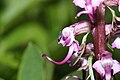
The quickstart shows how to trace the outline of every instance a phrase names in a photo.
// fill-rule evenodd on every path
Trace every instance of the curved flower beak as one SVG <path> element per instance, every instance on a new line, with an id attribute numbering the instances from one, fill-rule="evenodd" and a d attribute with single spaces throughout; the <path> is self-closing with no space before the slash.
<path id="1" fill-rule="evenodd" d="M 73 43 L 69 48 L 69 50 L 67 56 L 64 58 L 65 59 L 60 62 L 57 62 L 53 60 L 45 54 L 41 55 L 44 57 L 45 57 L 51 62 L 55 64 L 61 65 L 62 64 L 66 63 L 71 57 L 73 53 L 73 51 L 79 50 L 77 49 L 76 48 L 77 44 L 75 43 Z"/>
<path id="2" fill-rule="evenodd" d="M 81 16 L 83 14 L 89 14 L 91 12 L 89 11 L 88 11 L 84 10 L 86 11 L 81 11 L 78 13 L 77 14 L 75 18 L 77 18 Z"/>

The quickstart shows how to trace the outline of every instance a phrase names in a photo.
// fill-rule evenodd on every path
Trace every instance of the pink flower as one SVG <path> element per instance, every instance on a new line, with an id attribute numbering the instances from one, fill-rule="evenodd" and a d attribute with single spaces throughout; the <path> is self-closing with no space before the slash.
<path id="1" fill-rule="evenodd" d="M 120 37 L 117 37 L 112 44 L 112 48 L 116 48 L 120 49 Z"/>
<path id="2" fill-rule="evenodd" d="M 58 42 L 58 44 L 62 44 L 64 46 L 69 46 L 69 50 L 67 55 L 64 60 L 60 61 L 62 62 L 57 62 L 48 57 L 46 54 L 43 54 L 44 58 L 45 57 L 50 61 L 55 64 L 60 64 L 58 65 L 66 63 L 68 61 L 69 62 L 71 58 L 75 57 L 76 53 L 78 56 L 78 54 L 81 49 L 81 46 L 80 48 L 79 44 L 77 40 L 75 40 L 75 36 L 80 34 L 89 32 L 90 31 L 90 27 L 91 27 L 89 22 L 87 21 L 81 21 L 83 22 L 79 22 L 72 25 L 63 29 L 62 32 L 59 33 Z M 86 36 L 84 41 L 85 43 L 86 38 Z"/>
<path id="3" fill-rule="evenodd" d="M 84 8 L 86 10 L 81 11 L 77 14 L 76 18 L 83 14 L 88 14 L 89 17 L 91 21 L 94 21 L 93 15 L 96 9 L 96 7 L 100 5 L 101 2 L 102 4 L 103 0 L 73 0 L 73 2 L 75 5 L 81 7 L 79 8 Z"/>
<path id="4" fill-rule="evenodd" d="M 119 5 L 118 7 L 118 9 L 120 13 L 120 0 L 73 0 L 73 2 L 77 6 L 81 8 L 84 8 L 85 10 L 79 12 L 76 17 L 76 18 L 81 16 L 80 15 L 82 15 L 82 14 L 88 14 L 89 17 L 91 21 L 94 22 L 94 18 L 93 15 L 95 13 L 97 6 L 99 6 L 101 4 L 105 6 L 116 6 Z M 117 20 L 120 21 L 120 18 L 119 17 L 116 17 Z M 105 4 L 105 5 L 104 4 Z"/>
<path id="5" fill-rule="evenodd" d="M 105 78 L 105 80 L 110 80 L 111 78 L 111 72 L 112 74 L 113 75 L 114 75 L 119 72 L 120 72 L 120 63 L 117 61 L 112 59 L 112 54 L 111 53 L 107 51 L 103 51 L 101 60 L 96 61 L 93 65 L 93 68 L 99 73 L 102 78 L 106 77 Z M 113 69 L 113 74 L 112 72 Z"/>
<path id="6" fill-rule="evenodd" d="M 75 42 L 75 37 L 73 32 L 73 28 L 67 27 L 63 29 L 62 32 L 60 32 L 58 40 L 58 44 L 60 44 L 60 43 L 64 46 L 70 46 L 73 42 L 74 40 Z"/>
<path id="7" fill-rule="evenodd" d="M 90 27 L 91 27 L 89 22 L 87 21 L 83 21 L 76 23 L 70 26 L 63 29 L 62 32 L 60 32 L 58 40 L 58 44 L 62 44 L 64 46 L 70 46 L 73 42 L 74 40 L 75 42 L 75 36 L 80 34 L 89 32 L 90 31 Z"/>

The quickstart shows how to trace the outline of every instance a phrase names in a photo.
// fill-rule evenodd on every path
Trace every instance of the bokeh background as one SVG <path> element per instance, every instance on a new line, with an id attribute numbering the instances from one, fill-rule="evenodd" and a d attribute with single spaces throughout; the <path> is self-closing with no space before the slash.
<path id="1" fill-rule="evenodd" d="M 76 19 L 74 18 L 76 15 L 80 10 L 80 8 L 74 6 L 74 5 L 71 0 L 0 0 L 0 80 L 60 80 L 64 79 L 65 76 L 71 73 L 81 76 L 81 72 L 76 72 L 74 71 L 78 68 L 76 67 L 70 67 L 66 64 L 62 65 L 54 65 L 44 58 L 41 57 L 42 54 L 45 53 L 51 57 L 53 59 L 57 61 L 61 61 L 65 56 L 67 54 L 68 48 L 69 47 L 62 47 L 62 45 L 58 45 L 57 42 L 58 34 L 63 28 L 81 20 L 86 19 L 87 19 L 87 15 L 82 15 L 80 18 Z M 120 61 L 120 50 L 114 49 L 113 56 L 113 57 L 119 61 Z M 106 23 L 110 23 L 111 21 L 111 13 L 107 10 Z M 77 37 L 77 38 L 80 42 L 84 34 Z M 90 35 L 87 42 L 89 42 L 93 41 Z M 117 80 L 119 80 L 120 75 L 119 74 L 115 76 Z M 117 11 L 117 15 L 120 16 L 116 7 L 112 7 Z M 75 79 L 70 79 L 73 80 Z"/>

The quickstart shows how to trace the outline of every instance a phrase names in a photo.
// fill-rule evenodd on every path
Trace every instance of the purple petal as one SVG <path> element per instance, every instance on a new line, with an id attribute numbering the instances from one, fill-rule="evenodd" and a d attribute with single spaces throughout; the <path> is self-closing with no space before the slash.
<path id="1" fill-rule="evenodd" d="M 87 5 L 91 4 L 91 0 L 84 0 L 86 1 L 86 5 Z"/>
<path id="2" fill-rule="evenodd" d="M 88 43 L 86 46 L 86 52 L 88 55 L 92 52 L 94 52 L 91 50 L 94 50 L 94 46 L 93 43 Z"/>
<path id="3" fill-rule="evenodd" d="M 117 6 L 118 4 L 118 0 L 104 0 L 104 4 L 107 6 Z"/>
<path id="4" fill-rule="evenodd" d="M 78 71 L 83 70 L 88 71 L 88 61 L 85 57 L 81 57 L 78 65 L 79 66 Z"/>
<path id="5" fill-rule="evenodd" d="M 63 44 L 61 45 L 65 46 L 65 41 L 61 38 L 58 43 L 59 44 Z"/>
<path id="6" fill-rule="evenodd" d="M 74 53 L 71 57 L 67 62 L 68 63 L 70 67 L 72 67 L 78 56 L 78 53 Z"/>
<path id="7" fill-rule="evenodd" d="M 120 64 L 117 60 L 113 60 L 113 66 L 112 67 L 113 71 L 113 75 L 114 75 L 119 72 L 120 72 Z"/>
<path id="8" fill-rule="evenodd" d="M 76 23 L 70 26 L 70 27 L 74 29 L 74 35 L 79 35 L 80 34 L 89 32 L 91 27 L 90 23 L 87 21 L 83 21 Z"/>
<path id="9" fill-rule="evenodd" d="M 100 4 L 101 2 L 102 4 L 103 0 L 92 0 L 92 6 L 95 7 L 99 6 Z"/>
<path id="10" fill-rule="evenodd" d="M 117 37 L 112 44 L 112 48 L 116 48 L 120 49 L 120 38 L 118 37 Z"/>
<path id="11" fill-rule="evenodd" d="M 112 25 L 110 24 L 109 24 L 105 25 L 105 27 L 106 35 L 110 34 L 110 33 L 112 29 Z"/>
<path id="12" fill-rule="evenodd" d="M 120 28 L 120 25 L 117 26 Z"/>
<path id="13" fill-rule="evenodd" d="M 80 11 L 75 18 L 79 17 L 83 14 L 90 14 L 90 12 L 88 11 Z"/>
<path id="14" fill-rule="evenodd" d="M 85 8 L 86 5 L 84 4 L 86 4 L 85 0 L 73 0 L 73 3 L 77 6 L 82 7 L 80 8 Z"/>
<path id="15" fill-rule="evenodd" d="M 60 35 L 59 41 L 58 44 L 60 44 L 60 43 L 64 46 L 69 46 L 74 42 L 72 41 L 76 41 L 75 40 L 73 32 L 73 28 L 67 27 L 63 29 L 61 34 Z M 62 36 L 61 37 L 61 35 L 62 35 Z"/>
<path id="16" fill-rule="evenodd" d="M 73 42 L 74 40 L 75 42 L 75 39 L 72 28 L 68 27 L 69 28 L 65 30 L 65 28 L 62 33 L 64 37 L 67 37 L 66 41 L 65 39 L 66 46 L 70 46 Z"/>
<path id="17" fill-rule="evenodd" d="M 96 61 L 93 65 L 93 68 L 99 73 L 101 77 L 104 77 L 105 73 L 105 71 L 101 64 L 101 60 Z"/>
<path id="18" fill-rule="evenodd" d="M 111 80 L 111 73 L 107 74 L 105 76 L 105 80 Z"/>
<path id="19" fill-rule="evenodd" d="M 110 80 L 111 78 L 111 72 L 112 68 L 111 70 L 112 66 L 112 63 L 113 65 L 111 57 L 109 60 L 109 58 L 107 59 L 101 60 L 102 65 L 105 71 L 105 80 Z"/>
<path id="20" fill-rule="evenodd" d="M 51 62 L 55 64 L 56 64 L 60 65 L 65 63 L 69 60 L 72 55 L 75 45 L 74 43 L 69 47 L 69 51 L 67 55 L 64 60 L 60 61 L 62 62 L 57 62 L 48 57 L 46 54 L 41 55 L 44 57 L 45 57 Z"/>
<path id="21" fill-rule="evenodd" d="M 112 63 L 111 59 L 112 61 L 112 54 L 110 52 L 106 51 L 102 51 L 101 57 L 103 57 L 101 59 L 107 62 L 111 62 Z"/>

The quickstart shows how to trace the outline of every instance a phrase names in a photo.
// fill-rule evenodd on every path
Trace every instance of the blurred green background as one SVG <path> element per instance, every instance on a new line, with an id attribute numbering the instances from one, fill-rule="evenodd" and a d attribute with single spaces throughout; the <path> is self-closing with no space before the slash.
<path id="1" fill-rule="evenodd" d="M 51 57 L 53 59 L 57 61 L 61 61 L 65 56 L 67 53 L 68 47 L 62 47 L 62 45 L 58 45 L 57 42 L 58 35 L 59 31 L 63 29 L 63 28 L 83 19 L 87 19 L 86 15 L 82 15 L 81 18 L 77 19 L 74 18 L 79 10 L 81 10 L 79 8 L 75 7 L 71 0 L 0 0 L 0 80 L 60 80 L 64 79 L 65 76 L 76 70 L 76 67 L 70 67 L 66 64 L 62 65 L 54 65 L 44 58 L 41 57 L 42 54 L 45 53 Z M 120 61 L 120 52 L 119 50 L 115 50 L 115 51 L 113 57 Z M 111 21 L 110 16 L 112 14 L 106 15 L 106 19 L 108 23 Z M 79 41 L 81 41 L 83 35 L 79 36 L 81 37 L 78 37 Z M 92 41 L 92 39 L 89 39 L 88 42 Z M 78 73 L 74 73 L 80 75 L 81 72 L 80 72 Z M 119 77 L 119 76 L 120 75 L 116 76 Z"/>

